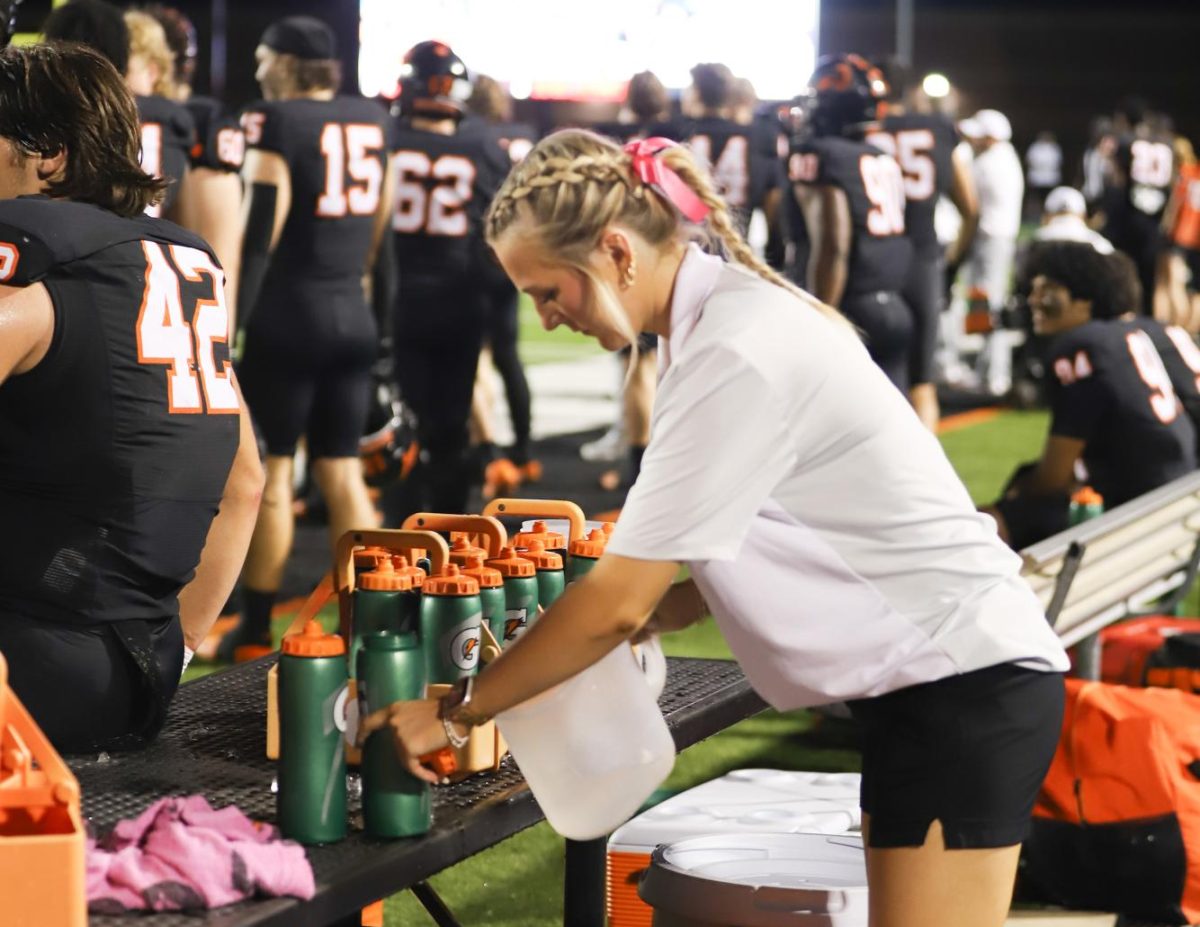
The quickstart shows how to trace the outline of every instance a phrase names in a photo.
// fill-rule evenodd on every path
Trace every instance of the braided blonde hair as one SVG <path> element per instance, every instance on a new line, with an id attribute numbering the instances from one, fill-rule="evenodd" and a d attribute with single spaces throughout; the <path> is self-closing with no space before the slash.
<path id="1" fill-rule="evenodd" d="M 529 230 L 548 254 L 583 273 L 590 281 L 599 307 L 632 343 L 637 337 L 612 288 L 591 269 L 590 260 L 605 228 L 616 222 L 634 231 L 652 246 L 697 239 L 769 282 L 784 289 L 843 326 L 851 329 L 840 313 L 809 295 L 762 262 L 744 240 L 706 171 L 699 166 L 685 146 L 673 146 L 656 155 L 711 209 L 702 227 L 689 227 L 673 207 L 640 180 L 632 167 L 632 157 L 611 140 L 583 129 L 568 129 L 551 134 L 539 142 L 511 172 L 490 205 L 484 223 L 486 240 L 493 246 L 526 212 L 531 220 Z"/>

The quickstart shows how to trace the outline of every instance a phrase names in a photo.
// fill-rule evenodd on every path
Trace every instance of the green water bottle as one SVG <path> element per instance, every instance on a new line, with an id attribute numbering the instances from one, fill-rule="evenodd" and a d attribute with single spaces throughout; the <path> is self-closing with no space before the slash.
<path id="1" fill-rule="evenodd" d="M 570 542 L 567 583 L 573 582 L 591 570 L 604 552 L 608 536 L 600 529 L 593 529 L 586 538 L 581 538 Z"/>
<path id="2" fill-rule="evenodd" d="M 1071 499 L 1068 516 L 1068 524 L 1072 526 L 1099 516 L 1104 512 L 1103 497 L 1089 486 L 1085 486 L 1074 493 Z"/>
<path id="3" fill-rule="evenodd" d="M 506 615 L 506 600 L 503 575 L 497 570 L 484 564 L 484 554 L 477 554 L 468 558 L 462 570 L 463 574 L 472 577 L 478 582 L 482 611 L 482 619 L 487 625 L 497 643 L 502 645 L 503 640 Z"/>
<path id="4" fill-rule="evenodd" d="M 562 556 L 547 550 L 541 540 L 531 540 L 527 549 L 518 551 L 519 556 L 531 561 L 535 565 L 538 590 L 538 602 L 543 610 L 548 609 L 564 590 L 566 582 Z"/>
<path id="5" fill-rule="evenodd" d="M 347 831 L 347 804 L 344 732 L 346 728 L 347 668 L 345 643 L 340 636 L 326 634 L 317 620 L 310 620 L 301 632 L 283 637 L 279 662 L 280 754 L 278 769 L 277 815 L 281 835 L 304 844 L 325 844 L 345 838 Z"/>
<path id="6" fill-rule="evenodd" d="M 457 565 L 449 564 L 442 573 L 428 576 L 423 585 L 420 612 L 420 637 L 425 657 L 426 679 L 427 684 L 450 684 L 477 672 L 480 652 L 482 612 L 478 581 L 469 576 L 463 575 Z"/>
<path id="7" fill-rule="evenodd" d="M 389 557 L 377 563 L 374 569 L 360 574 L 357 578 L 353 601 L 349 664 L 351 675 L 356 677 L 359 651 L 364 637 L 375 632 L 386 631 L 398 634 L 405 630 L 406 610 L 413 608 L 409 604 L 413 587 L 413 577 L 407 572 L 397 571 Z"/>
<path id="8" fill-rule="evenodd" d="M 532 562 L 517 554 L 513 547 L 507 546 L 501 550 L 499 557 L 486 561 L 486 565 L 496 570 L 502 575 L 505 593 L 505 619 L 503 636 L 496 639 L 501 647 L 505 647 L 520 636 L 536 618 L 539 600 L 536 568 Z"/>
<path id="9" fill-rule="evenodd" d="M 364 745 L 361 765 L 364 826 L 366 833 L 374 837 L 391 838 L 414 836 L 426 833 L 431 826 L 432 814 L 431 794 L 429 784 L 410 775 L 399 762 L 390 728 L 373 732 Z M 360 718 L 396 702 L 423 699 L 425 688 L 424 656 L 416 633 L 398 634 L 381 631 L 364 635 L 357 666 Z"/>

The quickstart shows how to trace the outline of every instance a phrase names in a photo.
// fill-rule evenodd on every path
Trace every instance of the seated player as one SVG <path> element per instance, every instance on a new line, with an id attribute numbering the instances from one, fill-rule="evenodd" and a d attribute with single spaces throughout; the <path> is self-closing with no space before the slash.
<path id="1" fill-rule="evenodd" d="M 58 749 L 69 753 L 137 746 L 157 735 L 190 650 L 202 641 L 234 583 L 253 528 L 262 476 L 253 435 L 230 368 L 221 270 L 206 242 L 179 227 L 143 215 L 162 194 L 165 181 L 147 176 L 138 163 L 140 136 L 137 110 L 117 71 L 93 51 L 74 45 L 9 49 L 0 54 L 0 348 L 0 649 L 7 659 L 11 686 Z"/>
<path id="2" fill-rule="evenodd" d="M 1083 242 L 1045 242 L 1033 246 L 1025 271 L 1031 281 L 1030 298 L 1035 333 L 1051 337 L 1047 361 L 1052 425 L 1040 460 L 1020 468 L 993 509 L 1002 537 L 1017 550 L 1065 528 L 1071 492 L 1085 482 L 1101 494 L 1110 509 L 1196 469 L 1196 430 L 1185 412 L 1152 337 L 1128 316 L 1130 294 L 1125 280 L 1129 267 Z"/>

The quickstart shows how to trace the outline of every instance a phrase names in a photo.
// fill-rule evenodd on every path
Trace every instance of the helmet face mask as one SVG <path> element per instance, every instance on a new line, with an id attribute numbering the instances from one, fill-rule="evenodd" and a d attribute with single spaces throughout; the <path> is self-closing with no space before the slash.
<path id="1" fill-rule="evenodd" d="M 889 89 L 882 72 L 860 56 L 852 54 L 839 54 L 821 57 L 809 82 L 807 92 L 797 99 L 804 113 L 804 122 L 810 134 L 817 137 L 838 136 L 861 139 L 884 117 Z"/>
<path id="2" fill-rule="evenodd" d="M 462 118 L 472 87 L 467 68 L 460 58 L 443 42 L 427 41 L 417 44 L 404 55 L 400 77 L 400 110 L 405 115 L 422 115 L 434 118 Z"/>

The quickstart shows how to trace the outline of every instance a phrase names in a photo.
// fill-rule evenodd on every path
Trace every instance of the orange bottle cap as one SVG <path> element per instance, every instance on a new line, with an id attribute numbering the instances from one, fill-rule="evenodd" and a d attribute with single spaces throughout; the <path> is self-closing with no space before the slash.
<path id="1" fill-rule="evenodd" d="M 602 529 L 593 529 L 586 538 L 581 538 L 571 542 L 569 552 L 571 556 L 597 559 L 603 554 L 608 538 Z"/>
<path id="2" fill-rule="evenodd" d="M 607 521 L 601 524 L 601 530 L 606 538 L 611 536 L 615 527 L 615 523 Z"/>
<path id="3" fill-rule="evenodd" d="M 478 581 L 480 588 L 494 588 L 503 586 L 503 576 L 499 570 L 485 565 L 483 553 L 469 555 L 462 569 L 463 574 L 470 576 Z"/>
<path id="4" fill-rule="evenodd" d="M 374 591 L 407 591 L 413 589 L 413 578 L 409 572 L 397 571 L 393 562 L 390 558 L 381 561 L 373 570 L 360 574 L 355 581 L 359 589 Z"/>
<path id="5" fill-rule="evenodd" d="M 536 573 L 536 566 L 529 560 L 522 556 L 518 556 L 513 546 L 505 546 L 501 551 L 499 557 L 486 561 L 486 565 L 496 570 L 504 577 L 534 577 Z"/>
<path id="6" fill-rule="evenodd" d="M 563 570 L 562 556 L 546 550 L 542 540 L 531 540 L 526 549 L 520 553 L 522 557 L 534 563 L 535 567 L 540 570 Z"/>
<path id="7" fill-rule="evenodd" d="M 545 521 L 538 520 L 534 522 L 531 530 L 519 533 L 512 539 L 513 546 L 519 549 L 528 549 L 531 542 L 538 539 L 543 542 L 545 549 L 553 550 L 566 548 L 567 544 L 563 535 L 557 532 L 548 531 Z"/>
<path id="8" fill-rule="evenodd" d="M 282 654 L 304 657 L 324 657 L 344 655 L 346 651 L 345 640 L 336 634 L 327 634 L 317 620 L 311 618 L 300 632 L 284 636 L 281 646 Z"/>
<path id="9" fill-rule="evenodd" d="M 476 579 L 461 572 L 460 567 L 456 564 L 448 564 L 442 573 L 427 577 L 422 588 L 425 593 L 433 595 L 456 596 L 478 595 L 480 585 Z"/>
<path id="10" fill-rule="evenodd" d="M 1103 505 L 1103 497 L 1090 486 L 1084 486 L 1072 495 L 1072 501 L 1080 505 Z"/>
<path id="11" fill-rule="evenodd" d="M 417 589 L 421 589 L 426 578 L 426 572 L 421 568 L 414 565 L 410 566 L 406 557 L 402 555 L 397 555 L 392 557 L 392 563 L 394 572 L 409 576 L 412 584 L 410 588 Z"/>
<path id="12" fill-rule="evenodd" d="M 371 569 L 378 565 L 381 561 L 388 559 L 390 555 L 388 551 L 381 547 L 366 547 L 354 551 L 354 567 L 358 570 Z"/>
<path id="13" fill-rule="evenodd" d="M 468 557 L 477 554 L 481 556 L 486 556 L 486 551 L 471 544 L 466 534 L 455 532 L 449 551 L 451 562 L 462 565 Z"/>
<path id="14" fill-rule="evenodd" d="M 442 777 L 446 777 L 457 771 L 458 765 L 453 751 L 448 748 L 444 748 L 436 752 L 419 757 L 419 762 L 423 765 L 430 767 L 436 774 Z"/>

